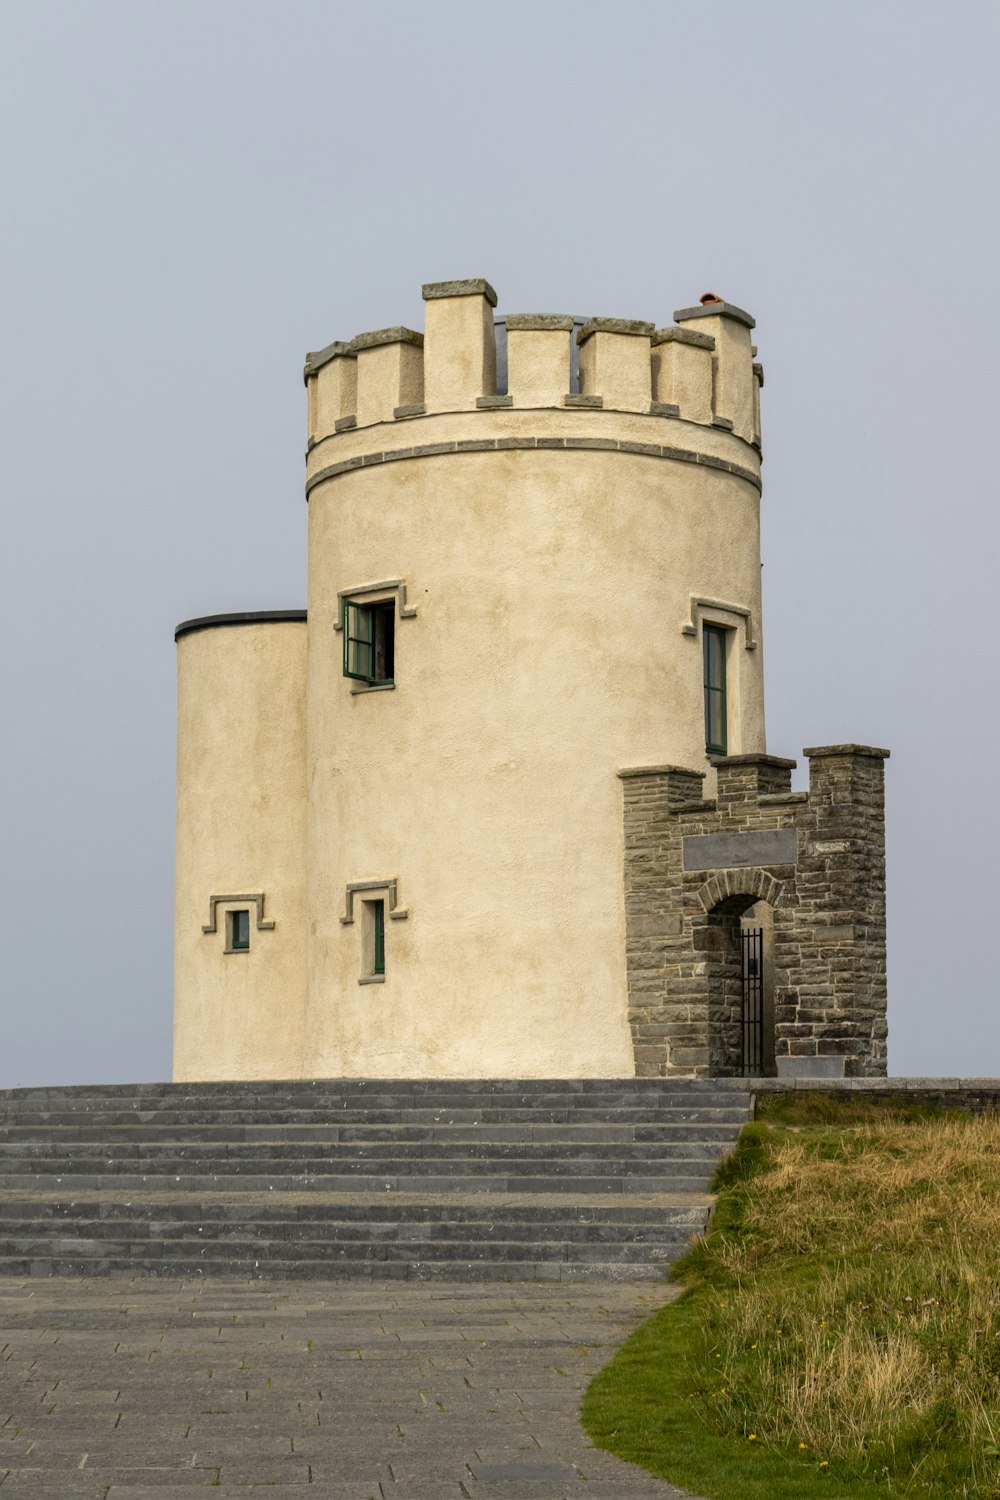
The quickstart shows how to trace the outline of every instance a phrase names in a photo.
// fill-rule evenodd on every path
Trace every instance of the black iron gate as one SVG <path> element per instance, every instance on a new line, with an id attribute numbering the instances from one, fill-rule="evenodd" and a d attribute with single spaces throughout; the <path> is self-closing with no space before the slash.
<path id="1" fill-rule="evenodd" d="M 743 1076 L 761 1076 L 764 1070 L 763 1042 L 764 1025 L 763 929 L 742 929 L 742 1015 L 741 1038 L 741 1067 Z"/>

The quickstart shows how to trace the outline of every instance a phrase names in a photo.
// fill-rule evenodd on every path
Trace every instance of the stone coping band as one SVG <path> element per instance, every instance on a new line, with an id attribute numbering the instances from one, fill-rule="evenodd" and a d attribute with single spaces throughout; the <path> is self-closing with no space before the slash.
<path id="1" fill-rule="evenodd" d="M 422 288 L 422 298 L 428 300 L 479 295 L 485 297 L 492 307 L 496 307 L 498 299 L 497 294 L 489 282 L 482 278 L 465 279 L 424 284 Z"/>
<path id="2" fill-rule="evenodd" d="M 853 743 L 845 743 L 826 746 L 804 748 L 802 754 L 809 758 L 818 758 L 842 756 L 852 756 L 885 760 L 891 756 L 888 749 Z"/>
<path id="3" fill-rule="evenodd" d="M 710 351 L 715 349 L 715 340 L 714 336 L 683 328 L 673 327 L 665 327 L 655 331 L 652 337 L 653 346 L 673 342 Z"/>
<path id="4" fill-rule="evenodd" d="M 749 1077 L 730 1081 L 727 1086 L 739 1090 L 776 1092 L 799 1091 L 869 1093 L 875 1095 L 905 1092 L 916 1093 L 952 1093 L 984 1091 L 1000 1093 L 1000 1078 L 982 1077 L 955 1077 L 891 1076 L 876 1078 L 847 1077 L 843 1078 L 779 1078 L 772 1076 Z"/>
<path id="5" fill-rule="evenodd" d="M 421 347 L 424 342 L 424 335 L 417 331 L 400 326 L 375 330 L 357 335 L 351 342 L 349 348 L 352 355 L 362 350 L 398 343 L 412 344 Z"/>
<path id="6" fill-rule="evenodd" d="M 339 341 L 334 341 L 320 350 L 307 353 L 305 359 L 304 376 L 305 380 L 335 358 L 344 357 L 353 357 L 350 343 Z"/>
<path id="7" fill-rule="evenodd" d="M 690 777 L 695 777 L 704 780 L 706 773 L 691 768 L 667 764 L 622 768 L 617 771 L 617 776 L 621 779 L 637 778 L 655 774 L 678 774 Z"/>
<path id="8" fill-rule="evenodd" d="M 592 317 L 578 330 L 577 343 L 581 345 L 595 333 L 608 333 L 629 336 L 652 337 L 655 331 L 655 326 L 652 322 L 604 317 Z"/>
<path id="9" fill-rule="evenodd" d="M 318 470 L 305 484 L 306 499 L 319 484 L 348 472 L 389 462 L 460 453 L 531 449 L 596 450 L 618 452 L 695 464 L 728 473 L 747 481 L 760 491 L 761 479 L 754 471 L 715 456 L 665 445 L 600 438 L 507 437 L 495 439 L 474 439 L 431 443 L 397 450 L 359 455 Z"/>
<path id="10" fill-rule="evenodd" d="M 709 757 L 710 764 L 715 767 L 742 766 L 769 766 L 784 769 L 795 769 L 797 765 L 797 760 L 779 757 L 762 752 L 752 752 L 728 756 Z"/>
<path id="11" fill-rule="evenodd" d="M 678 310 L 673 313 L 675 321 L 679 323 L 697 318 L 712 316 L 727 317 L 743 324 L 752 330 L 755 326 L 755 319 L 745 310 L 727 302 L 717 302 Z"/>
<path id="12" fill-rule="evenodd" d="M 174 633 L 175 641 L 184 635 L 198 631 L 222 627 L 270 623 L 293 622 L 306 622 L 307 612 L 304 608 L 290 610 L 273 610 L 227 613 L 192 618 L 178 624 Z"/>
<path id="13" fill-rule="evenodd" d="M 517 331 L 571 331 L 575 321 L 572 316 L 536 314 L 508 314 L 505 319 L 508 332 Z"/>

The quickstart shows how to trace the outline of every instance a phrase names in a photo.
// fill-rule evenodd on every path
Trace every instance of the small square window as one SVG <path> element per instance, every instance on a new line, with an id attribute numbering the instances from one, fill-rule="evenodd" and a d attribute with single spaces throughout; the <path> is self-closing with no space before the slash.
<path id="1" fill-rule="evenodd" d="M 394 683 L 394 647 L 395 599 L 365 605 L 346 598 L 343 603 L 344 657 L 343 673 L 346 677 L 363 682 L 371 686 L 386 686 Z"/>
<path id="2" fill-rule="evenodd" d="M 250 947 L 250 913 L 248 909 L 238 909 L 227 912 L 227 951 L 234 952 L 248 951 Z"/>

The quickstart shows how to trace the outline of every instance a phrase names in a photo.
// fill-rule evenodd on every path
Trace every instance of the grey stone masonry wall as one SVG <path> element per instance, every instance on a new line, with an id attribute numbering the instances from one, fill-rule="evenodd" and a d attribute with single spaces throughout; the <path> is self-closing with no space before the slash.
<path id="1" fill-rule="evenodd" d="M 882 1077 L 886 1071 L 884 762 L 890 752 L 857 744 L 809 748 L 809 793 L 791 792 L 792 761 L 760 754 L 718 758 L 716 798 L 702 799 L 704 773 L 676 766 L 623 769 L 626 937 L 629 1013 L 637 1077 L 734 1076 L 741 1072 L 742 966 L 740 927 L 742 915 L 762 900 L 773 907 L 773 949 L 764 959 L 774 966 L 774 1053 L 779 1077 Z"/>

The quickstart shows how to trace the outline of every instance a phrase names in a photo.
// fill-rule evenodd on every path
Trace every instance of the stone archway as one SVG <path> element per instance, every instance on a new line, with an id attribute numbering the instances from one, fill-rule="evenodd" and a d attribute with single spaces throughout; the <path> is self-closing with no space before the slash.
<path id="1" fill-rule="evenodd" d="M 783 1077 L 884 1077 L 886 1067 L 884 764 L 888 751 L 854 744 L 810 748 L 809 792 L 791 791 L 791 761 L 756 753 L 715 759 L 716 796 L 702 796 L 703 772 L 671 765 L 623 769 L 624 871 L 628 1013 L 637 1077 L 702 1076 L 736 1071 L 737 935 L 743 914 L 764 902 L 773 912 L 772 974 L 775 1070 Z"/>

